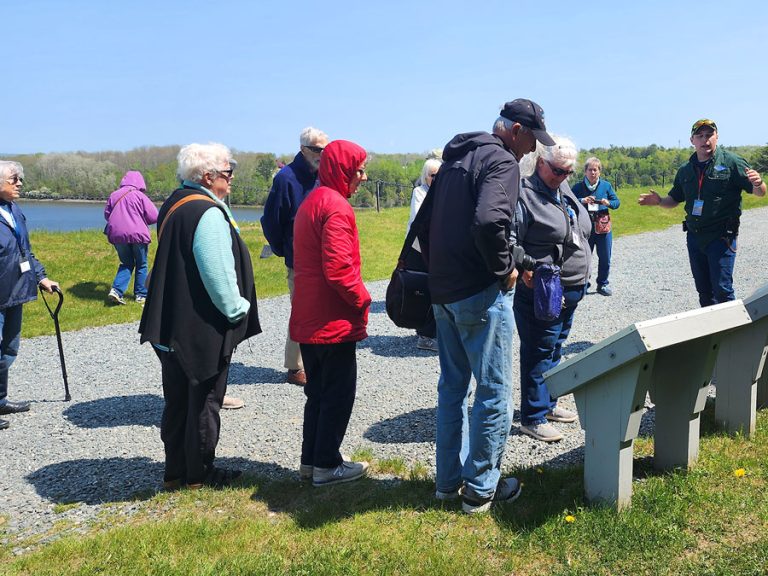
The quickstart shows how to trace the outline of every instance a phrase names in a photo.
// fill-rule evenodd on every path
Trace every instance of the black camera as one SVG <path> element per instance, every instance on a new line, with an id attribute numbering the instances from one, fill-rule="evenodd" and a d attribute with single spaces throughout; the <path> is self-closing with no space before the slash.
<path id="1" fill-rule="evenodd" d="M 512 255 L 515 265 L 518 266 L 527 271 L 533 271 L 536 265 L 536 260 L 525 253 L 525 251 L 522 247 L 515 245 L 510 245 Z"/>

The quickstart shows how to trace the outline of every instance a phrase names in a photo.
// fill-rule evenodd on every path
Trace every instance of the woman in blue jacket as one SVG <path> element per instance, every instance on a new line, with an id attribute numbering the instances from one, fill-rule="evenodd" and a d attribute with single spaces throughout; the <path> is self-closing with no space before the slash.
<path id="1" fill-rule="evenodd" d="M 591 157 L 586 160 L 584 167 L 585 176 L 583 180 L 572 187 L 573 193 L 588 209 L 592 222 L 592 232 L 589 239 L 590 250 L 594 251 L 596 245 L 598 259 L 597 292 L 605 297 L 613 294 L 609 284 L 609 277 L 612 248 L 612 232 L 610 228 L 609 209 L 614 210 L 620 207 L 620 201 L 610 183 L 600 177 L 602 166 L 600 160 L 595 157 Z M 607 232 L 605 221 L 608 215 Z"/>
<path id="2" fill-rule="evenodd" d="M 21 164 L 9 161 L 0 161 L 0 415 L 4 415 L 28 411 L 30 406 L 29 402 L 12 402 L 7 399 L 9 368 L 18 355 L 22 322 L 22 304 L 36 299 L 38 285 L 50 293 L 58 287 L 58 283 L 49 280 L 42 265 L 37 260 L 31 250 L 25 218 L 20 208 L 15 201 L 19 198 L 24 176 Z M 8 420 L 0 419 L 0 429 L 6 429 L 9 425 Z"/>

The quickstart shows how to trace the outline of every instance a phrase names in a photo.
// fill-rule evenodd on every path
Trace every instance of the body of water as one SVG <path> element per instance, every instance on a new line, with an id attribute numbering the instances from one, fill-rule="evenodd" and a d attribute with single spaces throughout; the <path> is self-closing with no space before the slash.
<path id="1" fill-rule="evenodd" d="M 22 200 L 18 202 L 26 217 L 28 229 L 35 231 L 43 230 L 60 232 L 93 229 L 103 230 L 106 223 L 103 215 L 105 202 L 40 201 L 28 201 Z M 259 220 L 263 212 L 261 208 L 236 207 L 232 209 L 235 219 L 239 222 L 253 222 Z"/>

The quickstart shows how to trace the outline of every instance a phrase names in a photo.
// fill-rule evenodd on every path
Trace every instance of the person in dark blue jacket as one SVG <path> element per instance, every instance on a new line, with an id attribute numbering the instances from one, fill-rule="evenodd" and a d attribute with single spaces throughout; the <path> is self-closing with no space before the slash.
<path id="1" fill-rule="evenodd" d="M 0 161 L 0 377 L 0 415 L 4 415 L 28 411 L 30 407 L 30 402 L 13 402 L 8 400 L 8 374 L 11 365 L 17 357 L 20 341 L 22 321 L 22 305 L 37 298 L 37 285 L 51 293 L 59 284 L 47 278 L 44 268 L 32 253 L 25 218 L 20 208 L 15 201 L 19 198 L 24 179 L 23 168 L 18 162 Z M 10 427 L 8 420 L 0 419 L 0 430 Z"/>
<path id="2" fill-rule="evenodd" d="M 311 190 L 315 188 L 321 153 L 330 140 L 324 132 L 312 127 L 307 127 L 300 133 L 300 151 L 291 163 L 282 168 L 274 177 L 273 184 L 264 207 L 264 213 L 261 219 L 262 229 L 273 253 L 284 258 L 288 286 L 292 301 L 294 290 L 293 250 L 293 229 L 295 216 L 300 205 Z M 288 369 L 286 381 L 292 384 L 303 386 L 307 381 L 299 346 L 287 335 L 284 359 L 284 367 Z"/>
<path id="3" fill-rule="evenodd" d="M 609 284 L 609 277 L 612 248 L 612 234 L 609 213 L 609 209 L 614 210 L 620 207 L 620 200 L 609 182 L 600 178 L 602 167 L 600 160 L 595 157 L 591 157 L 586 160 L 584 167 L 585 176 L 583 180 L 572 187 L 573 194 L 587 207 L 592 223 L 592 230 L 589 240 L 590 251 L 594 251 L 596 245 L 598 259 L 597 292 L 605 297 L 613 294 Z"/>

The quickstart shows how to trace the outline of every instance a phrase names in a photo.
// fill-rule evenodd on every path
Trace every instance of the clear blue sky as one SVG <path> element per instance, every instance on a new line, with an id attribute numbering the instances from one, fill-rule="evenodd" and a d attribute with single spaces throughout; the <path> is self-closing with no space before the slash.
<path id="1" fill-rule="evenodd" d="M 393 0 L 385 2 L 307 1 L 182 0 L 0 0 L 4 86 L 1 95 L 0 153 L 125 150 L 140 146 L 219 141 L 239 150 L 290 153 L 298 149 L 298 132 L 307 125 L 316 125 L 334 138 L 350 139 L 377 153 L 418 152 L 441 146 L 457 132 L 488 130 L 504 101 L 527 96 L 543 106 L 550 131 L 570 136 L 579 147 L 658 144 L 666 147 L 687 146 L 690 124 L 699 117 L 712 117 L 719 125 L 721 145 L 767 144 L 768 140 L 768 4 L 765 0 L 604 2 L 491 0 L 426 2 Z"/>

